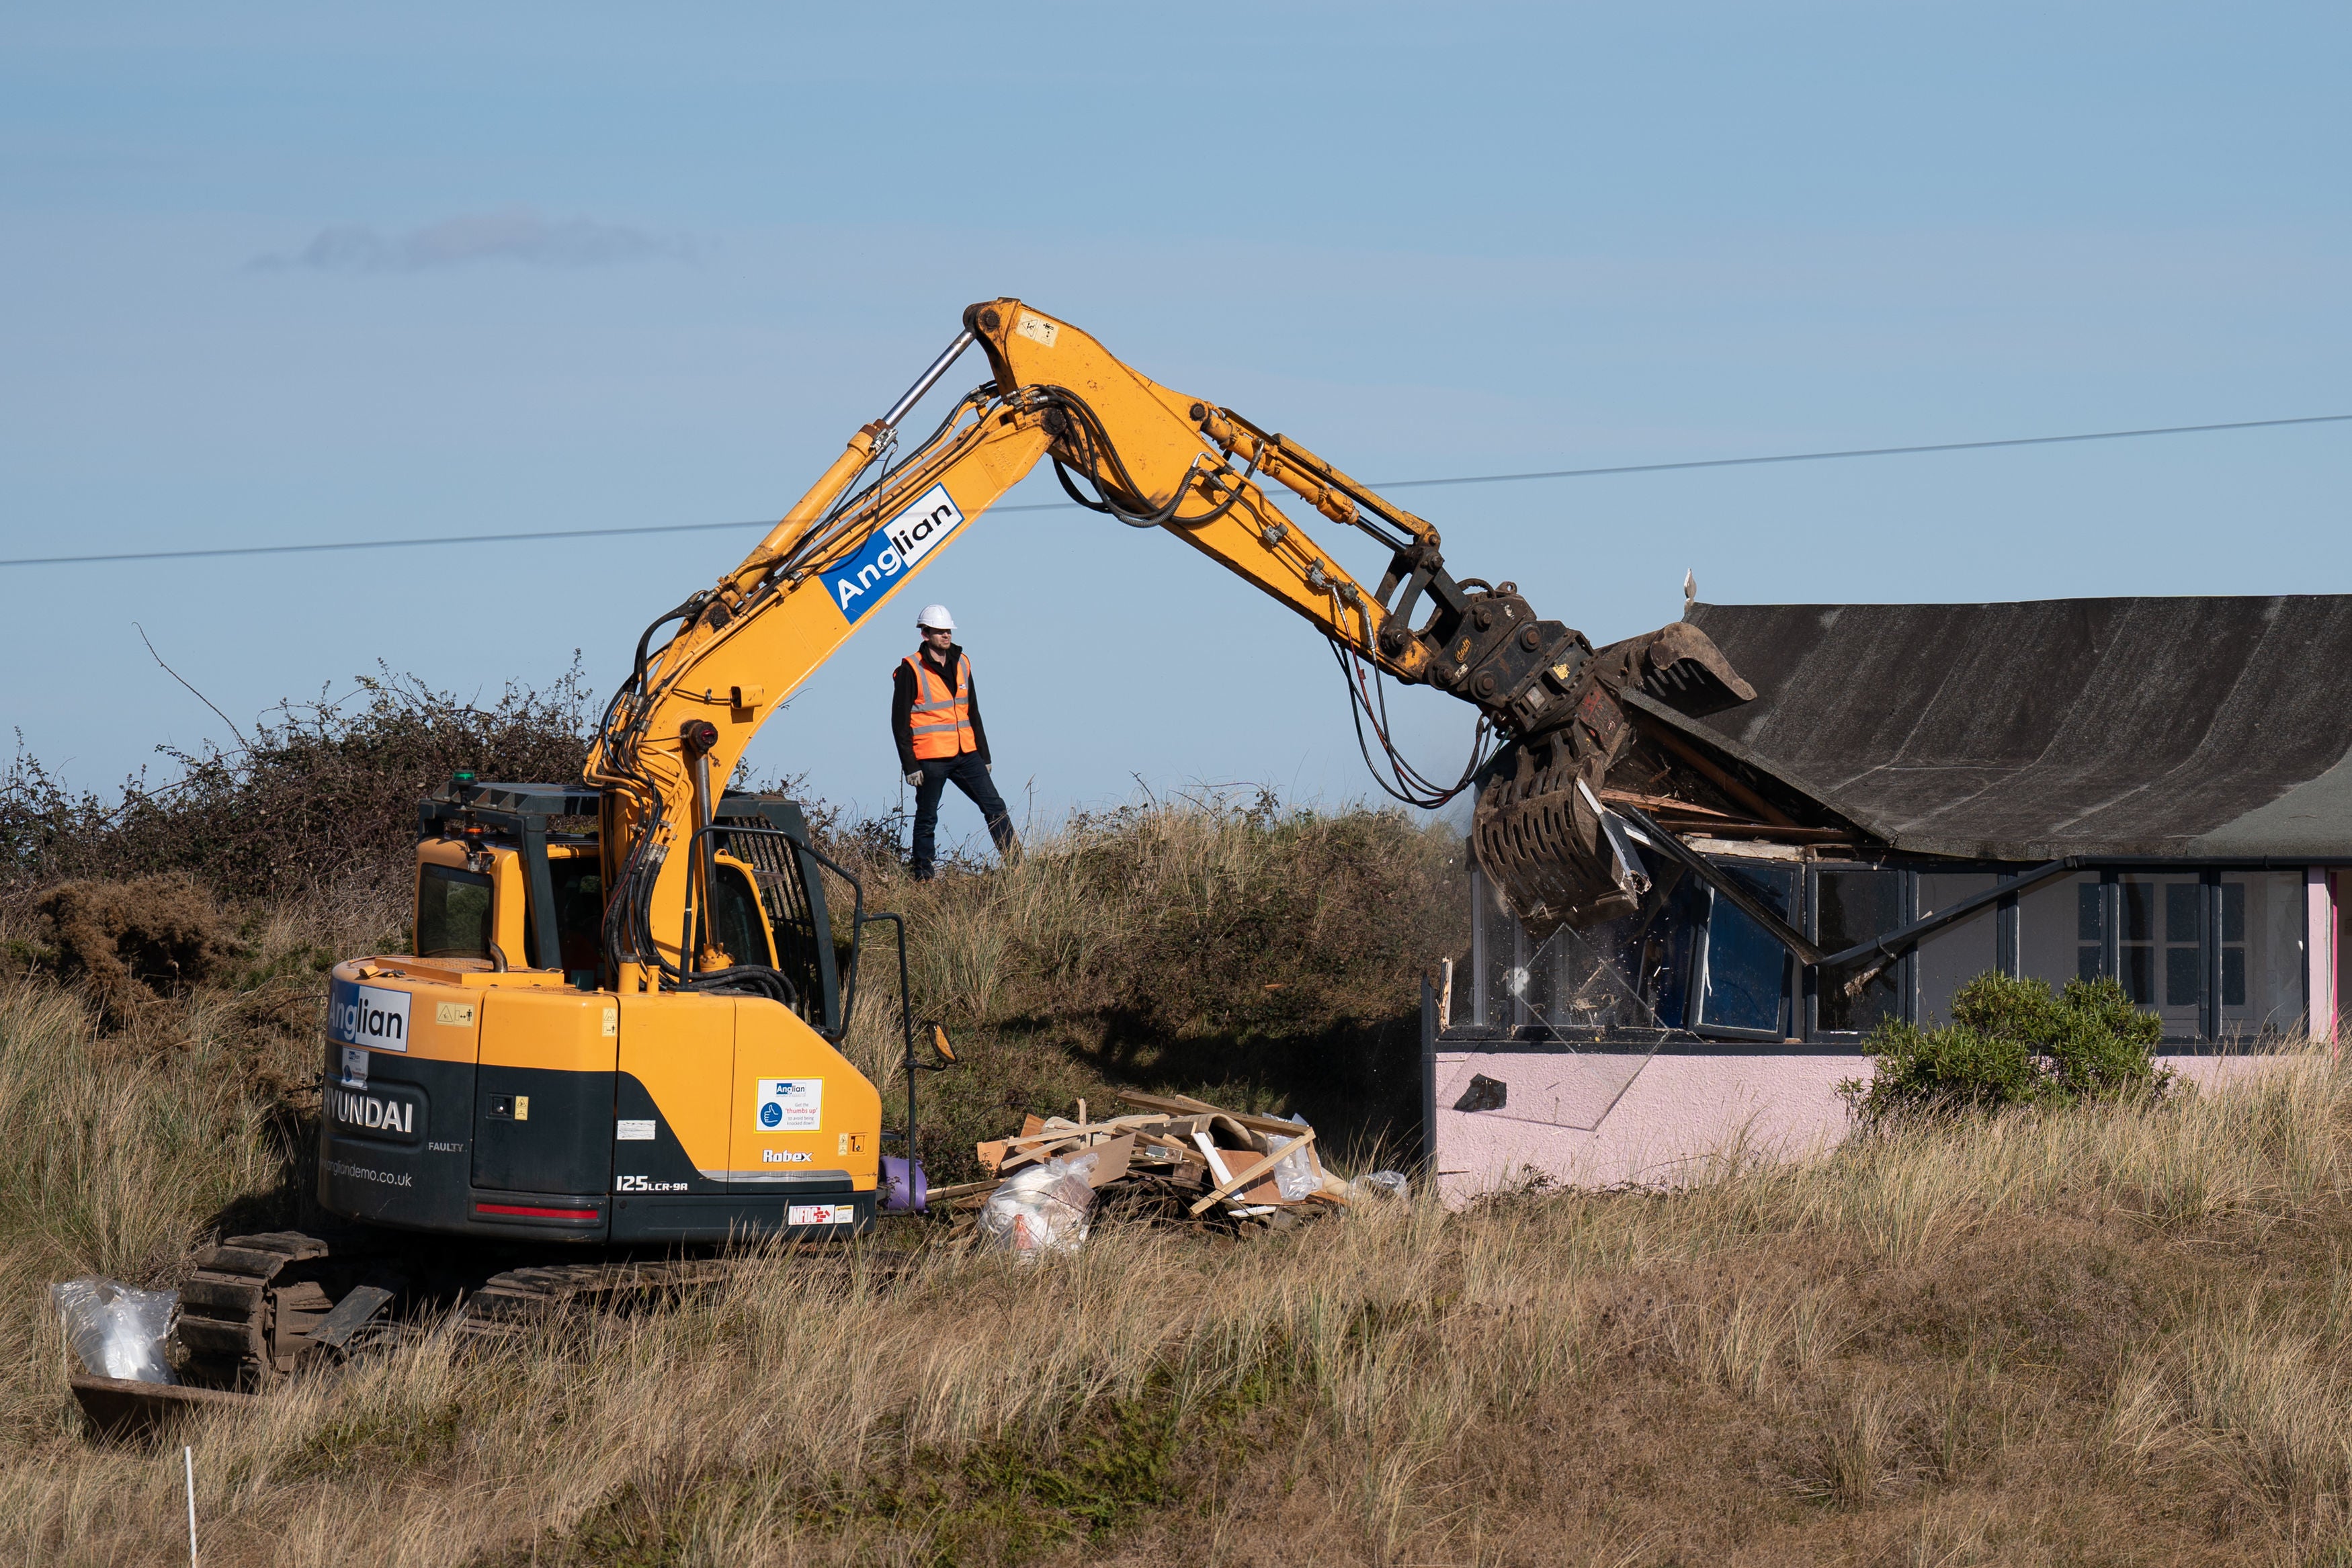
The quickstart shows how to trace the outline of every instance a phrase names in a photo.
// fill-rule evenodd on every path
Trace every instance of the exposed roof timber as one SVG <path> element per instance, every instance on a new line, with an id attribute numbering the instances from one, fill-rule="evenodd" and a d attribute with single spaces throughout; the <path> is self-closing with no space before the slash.
<path id="1" fill-rule="evenodd" d="M 1620 695 L 1620 702 L 1636 715 L 1636 726 L 1647 736 L 1663 741 L 1670 737 L 1696 755 L 1693 761 L 1720 768 L 1739 787 L 1760 798 L 1791 824 L 1861 831 L 1872 837 L 1882 836 L 1869 821 L 1836 800 L 1826 790 L 1802 779 L 1784 766 L 1638 690 L 1628 689 Z"/>

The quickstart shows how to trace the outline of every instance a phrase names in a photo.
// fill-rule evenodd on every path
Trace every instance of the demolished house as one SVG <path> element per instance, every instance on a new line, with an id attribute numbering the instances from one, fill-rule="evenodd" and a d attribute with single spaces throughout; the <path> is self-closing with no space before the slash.
<path id="1" fill-rule="evenodd" d="M 1530 926 L 1473 873 L 1474 951 L 1424 1001 L 1424 1123 L 1440 1189 L 1454 1199 L 1534 1174 L 1577 1184 L 1673 1181 L 1726 1147 L 1793 1155 L 1839 1138 L 1847 1124 L 1836 1084 L 1868 1073 L 1863 1041 L 1882 1019 L 1943 1022 L 1957 988 L 1988 969 L 2053 982 L 2109 975 L 2164 1023 L 2166 1065 L 2209 1082 L 2303 1035 L 2332 1041 L 2352 978 L 2339 941 L 2341 900 L 2352 888 L 2352 595 L 2269 598 L 2130 598 L 1961 605 L 1693 605 L 1688 615 L 1758 692 L 1753 702 L 1696 713 L 1637 692 L 1625 698 L 1642 737 L 1598 791 L 1612 832 L 1628 843 L 1650 885 L 1635 914 L 1589 929 Z"/>

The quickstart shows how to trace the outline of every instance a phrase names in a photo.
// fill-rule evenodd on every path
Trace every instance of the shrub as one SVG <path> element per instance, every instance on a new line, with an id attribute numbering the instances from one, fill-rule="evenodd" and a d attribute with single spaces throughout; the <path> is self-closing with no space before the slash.
<path id="1" fill-rule="evenodd" d="M 1399 810 L 1286 805 L 1265 789 L 1249 800 L 1216 797 L 1073 813 L 1058 829 L 1036 832 L 1015 862 L 983 875 L 962 874 L 956 862 L 936 882 L 912 883 L 889 847 L 824 841 L 866 875 L 868 901 L 907 915 L 916 984 L 927 1006 L 956 1024 L 1030 1025 L 1077 1019 L 1116 1023 L 1151 1037 L 1295 1035 L 1412 1007 L 1414 978 L 1465 941 L 1462 843 L 1444 827 L 1416 824 Z"/>
<path id="2" fill-rule="evenodd" d="M 362 676 L 350 698 L 284 705 L 239 747 L 164 753 L 181 770 L 174 783 L 151 787 L 143 777 L 126 781 L 118 805 L 67 789 L 21 748 L 0 777 L 0 888 L 32 888 L 66 877 L 133 878 L 179 873 L 194 875 L 221 895 L 273 897 L 379 876 L 406 862 L 414 843 L 416 801 L 464 768 L 488 779 L 563 783 L 578 779 L 586 753 L 590 695 L 576 660 L 546 691 L 510 684 L 486 706 L 432 688 L 413 675 Z"/>
<path id="3" fill-rule="evenodd" d="M 1988 972 L 1964 985 L 1954 998 L 1951 1025 L 1928 1030 L 1895 1019 L 1882 1022 L 1864 1046 L 1875 1063 L 1871 1080 L 1847 1080 L 1839 1091 L 1864 1124 L 2036 1103 L 2061 1103 L 2166 1092 L 2175 1075 L 2155 1067 L 2150 1051 L 2162 1036 L 2158 1018 L 2136 1009 L 2115 979 L 2072 980 L 2056 995 L 2042 979 L 2020 979 Z"/>

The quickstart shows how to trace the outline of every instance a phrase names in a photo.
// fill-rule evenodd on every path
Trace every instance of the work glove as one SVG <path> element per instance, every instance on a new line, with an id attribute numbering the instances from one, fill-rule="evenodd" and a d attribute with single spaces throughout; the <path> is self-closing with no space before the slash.
<path id="1" fill-rule="evenodd" d="M 924 773 L 919 769 L 906 774 L 904 779 L 908 786 L 919 787 L 924 782 Z"/>
<path id="2" fill-rule="evenodd" d="M 983 771 L 992 775 L 992 763 L 983 763 Z"/>

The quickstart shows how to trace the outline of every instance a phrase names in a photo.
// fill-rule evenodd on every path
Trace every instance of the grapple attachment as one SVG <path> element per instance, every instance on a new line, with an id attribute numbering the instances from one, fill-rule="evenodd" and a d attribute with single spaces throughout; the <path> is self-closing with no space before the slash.
<path id="1" fill-rule="evenodd" d="M 1753 699 L 1755 693 L 1702 631 L 1681 622 L 1661 630 L 1601 649 L 1586 662 L 1568 703 L 1554 705 L 1565 720 L 1512 740 L 1486 768 L 1473 823 L 1473 848 L 1483 871 L 1531 935 L 1543 936 L 1563 924 L 1584 928 L 1633 913 L 1650 886 L 1641 858 L 1598 796 L 1612 768 L 1636 737 L 1620 694 L 1636 688 L 1688 714 L 1705 714 Z"/>
<path id="2" fill-rule="evenodd" d="M 1474 851 L 1480 865 L 1517 917 L 1534 933 L 1543 934 L 1564 923 L 1585 926 L 1633 912 L 1641 891 L 1619 882 L 1603 837 L 1600 815 L 1589 798 L 1592 759 L 1555 754 L 1539 762 L 1536 747 L 1516 742 L 1506 747 L 1478 801 L 1474 819 Z"/>

